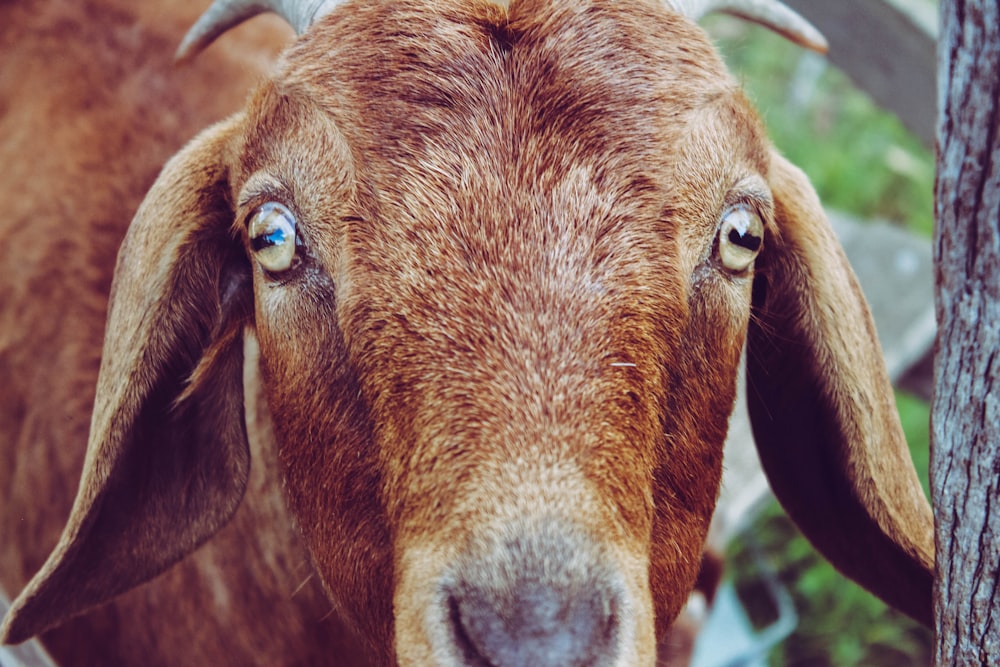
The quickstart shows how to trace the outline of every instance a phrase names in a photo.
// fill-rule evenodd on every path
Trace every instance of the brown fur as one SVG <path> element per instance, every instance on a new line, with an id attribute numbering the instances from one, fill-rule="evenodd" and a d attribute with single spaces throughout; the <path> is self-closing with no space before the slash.
<path id="1" fill-rule="evenodd" d="M 751 316 L 752 275 L 729 275 L 714 254 L 719 218 L 733 203 L 753 202 L 775 240 L 801 222 L 768 192 L 773 159 L 757 120 L 698 28 L 652 3 L 521 0 L 508 9 L 473 0 L 354 3 L 323 19 L 296 42 L 236 116 L 204 132 L 168 164 L 139 208 L 119 256 L 102 354 L 102 327 L 115 248 L 158 163 L 195 129 L 231 110 L 253 76 L 219 44 L 193 68 L 172 73 L 164 58 L 188 16 L 112 11 L 132 44 L 116 43 L 100 21 L 79 35 L 65 27 L 76 13 L 105 9 L 48 3 L 42 22 L 26 2 L 3 6 L 3 25 L 45 25 L 52 37 L 17 45 L 12 28 L 2 33 L 6 71 L 35 70 L 49 92 L 5 88 L 4 156 L 18 167 L 0 197 L 15 213 L 2 220 L 8 258 L 0 325 L 2 476 L 0 583 L 23 592 L 3 628 L 18 640 L 117 595 L 113 602 L 48 632 L 46 644 L 65 664 L 465 664 L 469 642 L 453 639 L 461 595 L 502 596 L 524 567 L 571 598 L 599 588 L 615 608 L 613 658 L 596 644 L 581 660 L 647 666 L 694 584 L 718 485 L 739 356 Z M 282 200 L 298 217 L 303 262 L 286 276 L 268 276 L 253 259 L 245 225 L 255 206 Z M 861 500 L 860 522 L 875 514 L 875 535 L 894 549 L 911 525 L 882 519 L 880 484 Z M 818 366 L 834 379 L 842 376 L 841 346 L 875 347 L 864 326 L 834 340 Z M 846 384 L 883 399 L 889 390 L 876 353 Z M 852 393 L 837 390 L 838 417 L 853 438 L 862 419 Z M 60 48 L 77 54 L 68 67 L 42 68 L 39 55 Z M 28 153 L 53 162 L 46 182 L 14 156 Z M 84 477 L 63 538 L 59 535 L 81 467 Z M 822 341 L 835 322 L 805 323 Z M 873 453 L 858 464 L 864 473 L 885 460 Z M 899 425 L 887 417 L 872 427 L 896 434 Z M 862 300 L 851 297 L 861 322 L 868 316 Z M 56 490 L 39 508 L 40 489 Z"/>

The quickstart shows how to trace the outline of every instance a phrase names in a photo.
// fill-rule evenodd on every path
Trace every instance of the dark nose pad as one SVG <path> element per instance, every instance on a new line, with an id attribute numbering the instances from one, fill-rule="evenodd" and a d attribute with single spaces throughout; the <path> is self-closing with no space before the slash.
<path id="1" fill-rule="evenodd" d="M 547 524 L 524 535 L 496 543 L 483 554 L 464 559 L 449 587 L 448 601 L 458 649 L 468 664 L 477 667 L 580 667 L 612 664 L 617 653 L 621 605 L 621 579 L 595 552 L 595 548 L 580 535 Z"/>

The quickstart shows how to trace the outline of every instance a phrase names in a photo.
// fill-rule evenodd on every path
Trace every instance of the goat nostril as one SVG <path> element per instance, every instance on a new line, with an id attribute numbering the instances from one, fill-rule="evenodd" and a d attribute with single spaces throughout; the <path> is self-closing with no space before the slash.
<path id="1" fill-rule="evenodd" d="M 454 597 L 450 597 L 448 601 L 449 617 L 455 632 L 455 645 L 463 655 L 465 662 L 471 667 L 496 667 L 488 662 L 477 648 L 476 644 L 470 636 L 463 621 L 459 601 Z"/>
<path id="2" fill-rule="evenodd" d="M 462 587 L 449 600 L 451 619 L 458 644 L 468 664 L 477 667 L 582 667 L 610 663 L 616 652 L 617 619 L 611 595 L 603 593 L 600 587 L 564 591 L 547 585 L 522 581 L 501 592 L 475 587 Z"/>

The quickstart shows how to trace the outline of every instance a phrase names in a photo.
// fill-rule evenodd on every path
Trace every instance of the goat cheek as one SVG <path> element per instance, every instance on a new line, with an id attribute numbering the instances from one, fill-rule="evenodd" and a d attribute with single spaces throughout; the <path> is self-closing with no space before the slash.
<path id="1" fill-rule="evenodd" d="M 257 326 L 261 345 L 261 370 L 275 433 L 287 500 L 334 606 L 361 635 L 371 638 L 372 648 L 390 654 L 392 645 L 392 552 L 388 530 L 389 521 L 381 502 L 383 480 L 366 409 L 359 397 L 358 383 L 350 372 L 343 340 L 330 318 L 285 319 L 284 326 Z M 293 328 L 295 322 L 309 322 L 312 326 Z"/>
<path id="2" fill-rule="evenodd" d="M 684 604 L 696 578 L 708 528 L 718 495 L 721 477 L 723 448 L 735 396 L 735 388 L 742 338 L 733 318 L 711 318 L 695 303 L 692 309 L 693 322 L 717 322 L 717 327 L 689 326 L 683 337 L 677 364 L 669 369 L 669 385 L 665 424 L 669 438 L 654 480 L 654 503 L 656 507 L 652 536 L 650 582 L 656 604 L 657 634 L 662 637 Z M 690 378 L 700 378 L 696 384 Z"/>

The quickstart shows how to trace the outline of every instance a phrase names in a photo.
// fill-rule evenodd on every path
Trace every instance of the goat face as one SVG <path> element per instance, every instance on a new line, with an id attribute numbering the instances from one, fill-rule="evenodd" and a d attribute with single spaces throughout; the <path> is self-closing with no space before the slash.
<path id="1" fill-rule="evenodd" d="M 279 215 L 296 225 L 295 261 L 278 273 L 254 262 L 255 319 L 264 376 L 294 508 L 329 588 L 362 600 L 372 581 L 372 553 L 380 565 L 376 623 L 383 623 L 394 600 L 398 657 L 415 665 L 456 658 L 454 637 L 462 637 L 487 659 L 505 665 L 504 641 L 521 649 L 539 626 L 560 623 L 560 630 L 537 642 L 567 642 L 585 658 L 633 664 L 649 654 L 654 635 L 652 599 L 665 626 L 674 617 L 693 582 L 720 477 L 721 452 L 750 305 L 751 273 L 745 265 L 726 266 L 729 238 L 718 235 L 738 218 L 753 216 L 758 240 L 772 209 L 766 184 L 767 152 L 754 119 L 697 30 L 678 19 L 618 6 L 555 10 L 520 5 L 523 14 L 501 28 L 458 5 L 449 11 L 360 10 L 320 25 L 289 54 L 280 78 L 256 96 L 234 186 L 240 221 Z M 372 34 L 371 26 L 406 26 L 407 33 Z M 525 653 L 518 660 L 539 665 L 543 654 Z M 479 637 L 502 623 L 502 636 Z"/>
<path id="2" fill-rule="evenodd" d="M 140 531 L 152 552 L 75 595 L 80 609 L 158 572 L 217 530 L 239 501 L 247 466 L 239 377 L 244 327 L 259 340 L 261 384 L 270 407 L 289 503 L 338 612 L 388 660 L 415 665 L 653 665 L 656 645 L 693 585 L 720 478 L 722 448 L 751 311 L 756 254 L 780 247 L 832 243 L 823 226 L 796 236 L 797 220 L 817 217 L 806 184 L 771 152 L 754 115 L 698 28 L 650 2 L 523 2 L 506 9 L 481 3 L 412 1 L 350 6 L 327 15 L 299 40 L 241 115 L 208 131 L 169 164 L 138 214 L 120 257 L 85 483 L 72 520 L 101 527 L 103 552 L 128 562 Z M 794 398 L 854 424 L 865 410 L 817 398 L 818 376 L 840 377 L 841 356 L 873 347 L 864 304 L 853 293 L 844 308 L 860 322 L 814 358 L 808 335 L 820 336 L 850 274 L 833 250 L 834 278 L 774 251 L 768 275 L 794 296 L 762 329 L 806 320 L 805 333 L 788 326 L 800 356 L 787 364 L 812 390 L 764 408 L 783 413 Z M 77 533 L 64 539 L 30 596 L 41 609 L 45 587 L 66 586 L 87 547 Z M 155 476 L 137 517 L 105 516 L 115 494 L 133 494 L 141 475 Z M 882 402 L 887 388 L 876 349 L 859 361 L 876 369 L 854 382 Z M 184 527 L 162 499 L 199 490 Z M 799 421 L 778 441 L 801 441 L 823 426 Z M 134 454 L 138 433 L 155 443 Z M 127 278 L 157 266 L 153 280 Z M 36 611 L 35 626 L 54 620 Z M 134 390 L 116 390 L 127 376 Z"/>

